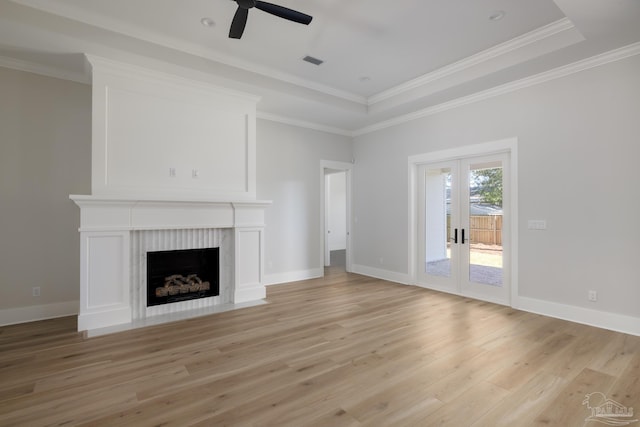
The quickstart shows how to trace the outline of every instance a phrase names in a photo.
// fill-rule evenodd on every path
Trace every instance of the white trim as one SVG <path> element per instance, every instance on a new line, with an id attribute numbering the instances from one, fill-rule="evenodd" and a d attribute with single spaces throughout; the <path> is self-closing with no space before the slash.
<path id="1" fill-rule="evenodd" d="M 95 337 L 149 326 L 162 324 L 170 322 L 174 322 L 234 310 L 267 304 L 267 301 L 261 299 L 259 300 L 235 304 L 231 303 L 220 304 L 202 308 L 169 313 L 133 320 L 129 323 L 94 329 L 85 331 L 86 337 Z"/>
<path id="2" fill-rule="evenodd" d="M 491 297 L 484 294 L 466 293 L 461 293 L 455 289 L 437 285 L 428 284 L 412 283 L 411 286 L 414 286 L 432 291 L 445 293 L 457 296 L 464 298 L 471 299 L 488 302 L 493 304 L 505 306 L 509 306 L 505 301 L 498 299 L 491 298 Z"/>
<path id="3" fill-rule="evenodd" d="M 395 126 L 442 112 L 505 94 L 560 78 L 583 71 L 640 54 L 640 41 L 636 43 L 582 60 L 531 76 L 459 98 L 387 120 L 379 122 L 373 125 L 364 127 L 353 132 L 353 136 L 359 136 Z"/>
<path id="4" fill-rule="evenodd" d="M 519 295 L 519 201 L 519 189 L 518 185 L 519 169 L 519 156 L 518 139 L 514 138 L 510 140 L 504 140 L 504 144 L 509 144 L 509 172 L 510 176 L 509 191 L 510 202 L 509 211 L 510 233 L 509 257 L 509 265 L 511 277 L 510 304 L 511 303 L 512 308 Z"/>
<path id="5" fill-rule="evenodd" d="M 510 257 L 510 286 L 509 299 L 512 306 L 518 293 L 518 214 L 518 139 L 514 137 L 505 139 L 475 144 L 466 146 L 414 155 L 408 157 L 408 276 L 408 284 L 426 287 L 418 283 L 417 267 L 418 247 L 417 233 L 418 228 L 417 207 L 417 169 L 421 164 L 447 161 L 462 158 L 505 153 L 509 153 L 510 180 L 509 184 L 511 200 L 509 208 L 510 226 L 510 243 L 508 247 L 511 252 Z M 454 291 L 446 290 L 435 287 L 432 289 L 458 294 Z M 485 299 L 481 297 L 477 299 Z"/>
<path id="6" fill-rule="evenodd" d="M 464 70 L 497 57 L 527 46 L 559 33 L 576 28 L 568 18 L 562 19 L 529 32 L 506 42 L 502 43 L 453 63 L 445 66 L 369 97 L 368 104 L 370 106 L 408 91 L 414 90 L 420 87 Z"/>
<path id="7" fill-rule="evenodd" d="M 517 147 L 517 138 L 507 138 L 495 141 L 485 142 L 449 149 L 441 150 L 409 156 L 408 161 L 410 165 L 444 161 L 456 159 L 462 157 L 466 157 L 487 155 L 512 151 Z"/>
<path id="8" fill-rule="evenodd" d="M 50 319 L 68 316 L 77 315 L 79 310 L 79 301 L 68 301 L 66 302 L 28 306 L 24 307 L 5 309 L 0 309 L 0 326 L 5 326 L 10 325 Z"/>
<path id="9" fill-rule="evenodd" d="M 526 297 L 516 297 L 514 308 L 525 311 L 592 326 L 611 330 L 636 336 L 640 336 L 640 318 L 565 304 L 532 298 Z"/>
<path id="10" fill-rule="evenodd" d="M 322 168 L 340 170 L 352 170 L 353 168 L 353 164 L 351 163 L 341 161 L 321 160 L 321 164 Z"/>
<path id="11" fill-rule="evenodd" d="M 233 235 L 229 250 L 223 249 L 225 265 L 221 272 L 228 273 L 229 293 L 221 293 L 220 299 L 210 298 L 201 299 L 195 304 L 179 304 L 166 310 L 183 310 L 230 300 L 235 303 L 261 299 L 267 295 L 264 286 L 264 209 L 270 204 L 257 201 L 239 202 L 210 202 L 144 201 L 109 198 L 104 199 L 99 196 L 73 196 L 69 196 L 81 209 L 81 230 L 91 229 L 96 231 L 81 231 L 80 242 L 80 301 L 78 321 L 78 331 L 129 323 L 133 320 L 156 314 L 158 310 L 146 311 L 144 292 L 132 292 L 144 284 L 139 274 L 132 275 L 132 265 L 137 264 L 136 269 L 144 268 L 141 259 L 130 256 L 144 250 L 132 238 L 131 230 L 194 229 L 208 229 L 233 228 Z M 165 247 L 156 247 L 160 250 L 197 248 L 198 244 L 193 242 L 208 240 L 217 246 L 225 239 L 222 235 L 217 243 L 215 236 L 200 234 L 193 240 L 194 233 L 183 233 Z M 123 231 L 111 231 L 119 228 Z"/>
<path id="12" fill-rule="evenodd" d="M 248 303 L 261 300 L 266 298 L 266 289 L 264 283 L 259 283 L 258 285 L 249 287 L 244 287 L 241 289 L 235 289 L 233 299 L 234 303 Z"/>
<path id="13" fill-rule="evenodd" d="M 352 272 L 358 274 L 366 276 L 384 280 L 401 284 L 405 285 L 409 284 L 409 275 L 402 273 L 366 266 L 365 265 L 353 264 L 352 267 Z"/>
<path id="14" fill-rule="evenodd" d="M 324 125 L 307 121 L 295 119 L 287 117 L 258 111 L 256 117 L 259 119 L 275 122 L 298 127 L 344 136 L 353 137 L 353 132 L 343 129 Z"/>
<path id="15" fill-rule="evenodd" d="M 325 168 L 324 173 L 324 192 L 323 219 L 324 231 L 323 238 L 326 240 L 323 246 L 324 250 L 324 260 L 323 267 L 330 267 L 330 245 L 328 242 L 329 237 L 328 235 L 330 231 L 329 226 L 331 199 L 330 195 L 331 191 L 331 182 L 329 178 L 330 175 Z"/>
<path id="16" fill-rule="evenodd" d="M 347 234 L 346 239 L 346 272 L 352 272 L 352 249 L 354 246 L 352 220 L 352 182 L 353 164 L 351 163 L 337 161 L 321 160 L 320 163 L 320 247 L 320 254 L 319 265 L 324 266 L 325 262 L 326 229 L 325 216 L 325 200 L 326 196 L 325 183 L 325 169 L 331 169 L 344 171 L 346 176 L 346 216 L 347 214 L 346 230 Z M 321 274 L 324 275 L 324 269 Z"/>
<path id="17" fill-rule="evenodd" d="M 459 107 L 477 102 L 563 77 L 640 54 L 640 41 L 630 45 L 599 54 L 592 57 L 569 64 L 531 76 L 449 101 L 386 120 L 367 126 L 352 131 L 316 123 L 263 112 L 258 113 L 258 118 L 304 128 L 326 132 L 353 138 L 446 111 Z M 68 73 L 52 67 L 47 67 L 30 62 L 0 56 L 0 66 L 3 67 L 81 83 L 89 83 L 84 75 L 80 73 Z M 188 79 L 188 80 L 200 82 L 200 80 Z M 176 74 L 164 73 L 172 75 Z"/>
<path id="18" fill-rule="evenodd" d="M 83 84 L 91 84 L 91 77 L 82 73 L 70 71 L 65 71 L 57 67 L 53 67 L 35 63 L 34 62 L 21 60 L 4 56 L 0 56 L 0 67 L 31 73 L 43 76 L 65 80 Z"/>
<path id="19" fill-rule="evenodd" d="M 264 280 L 266 286 L 299 281 L 323 277 L 323 268 L 312 268 L 312 269 L 293 271 L 288 272 L 265 275 Z"/>

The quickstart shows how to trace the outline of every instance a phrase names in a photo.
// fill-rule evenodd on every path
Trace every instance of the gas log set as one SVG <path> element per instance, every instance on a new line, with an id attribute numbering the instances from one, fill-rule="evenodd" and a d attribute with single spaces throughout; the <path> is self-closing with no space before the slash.
<path id="1" fill-rule="evenodd" d="M 204 291 L 209 291 L 211 287 L 210 282 L 206 281 L 203 282 L 195 273 L 187 276 L 176 274 L 165 278 L 164 286 L 155 288 L 155 294 L 157 298 L 161 298 L 169 296 L 176 296 L 182 294 L 186 294 Z"/>

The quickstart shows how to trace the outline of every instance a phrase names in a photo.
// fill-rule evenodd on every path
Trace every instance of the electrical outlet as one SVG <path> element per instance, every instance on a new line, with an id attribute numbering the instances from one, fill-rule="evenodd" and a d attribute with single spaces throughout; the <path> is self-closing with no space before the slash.
<path id="1" fill-rule="evenodd" d="M 589 290 L 588 293 L 588 300 L 592 302 L 596 302 L 597 300 L 597 291 L 593 290 Z"/>
<path id="2" fill-rule="evenodd" d="M 170 167 L 169 170 L 169 175 L 171 178 L 175 178 L 176 176 L 176 168 Z"/>
<path id="3" fill-rule="evenodd" d="M 194 179 L 199 177 L 199 170 L 195 169 L 194 169 L 192 171 L 192 178 L 194 178 Z"/>
<path id="4" fill-rule="evenodd" d="M 39 287 L 33 287 L 32 290 L 32 296 L 35 297 L 39 297 L 41 293 L 41 288 Z"/>
<path id="5" fill-rule="evenodd" d="M 378 261 L 380 265 L 383 265 L 384 263 L 384 258 L 382 257 L 380 257 Z"/>

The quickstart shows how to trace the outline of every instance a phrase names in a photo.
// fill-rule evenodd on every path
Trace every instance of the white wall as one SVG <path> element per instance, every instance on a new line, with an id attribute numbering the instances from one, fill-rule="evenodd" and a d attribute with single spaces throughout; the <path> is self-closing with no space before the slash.
<path id="1" fill-rule="evenodd" d="M 258 199 L 274 201 L 272 206 L 266 209 L 265 254 L 265 277 L 267 283 L 277 283 L 322 275 L 323 269 L 321 262 L 321 237 L 323 228 L 320 222 L 321 196 L 321 160 L 348 162 L 352 157 L 351 138 L 296 127 L 259 119 L 257 123 L 257 193 Z"/>
<path id="2" fill-rule="evenodd" d="M 90 189 L 91 141 L 91 87 L 86 85 L 0 68 L 0 324 L 9 323 L 60 314 L 77 312 L 79 293 L 79 209 L 67 196 L 73 193 L 88 193 Z M 41 297 L 32 297 L 32 287 L 41 287 Z"/>
<path id="3" fill-rule="evenodd" d="M 387 270 L 389 275 L 408 275 L 407 223 L 408 219 L 407 159 L 410 155 L 514 137 L 519 140 L 519 294 L 523 297 L 640 318 L 640 281 L 637 266 L 640 250 L 639 194 L 637 180 L 640 155 L 640 57 L 636 56 L 514 92 L 461 107 L 356 138 L 354 145 L 355 168 L 354 179 L 354 265 Z M 526 229 L 528 219 L 546 219 L 549 226 L 545 232 Z M 599 300 L 594 303 L 586 301 L 589 289 L 598 291 Z"/>
<path id="4" fill-rule="evenodd" d="M 347 239 L 346 241 L 347 224 L 346 211 L 347 213 L 346 198 L 346 172 L 340 172 L 327 175 L 327 185 L 324 190 L 328 192 L 328 204 L 327 208 L 328 216 L 328 225 L 330 232 L 328 239 L 329 251 L 338 250 L 342 250 L 346 249 Z"/>
<path id="5" fill-rule="evenodd" d="M 231 200 L 255 199 L 256 187 L 255 131 L 256 97 L 173 75 L 88 55 L 92 68 L 92 106 L 93 110 L 92 133 L 92 194 L 141 197 L 198 198 Z"/>

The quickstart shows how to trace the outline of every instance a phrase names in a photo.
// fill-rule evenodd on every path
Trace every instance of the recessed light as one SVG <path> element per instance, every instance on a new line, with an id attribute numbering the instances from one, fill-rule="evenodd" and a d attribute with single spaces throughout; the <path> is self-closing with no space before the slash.
<path id="1" fill-rule="evenodd" d="M 498 10 L 489 15 L 488 19 L 492 21 L 498 21 L 505 17 L 506 12 L 501 10 Z"/>
<path id="2" fill-rule="evenodd" d="M 203 26 L 208 27 L 214 27 L 215 25 L 215 21 L 211 18 L 207 17 L 203 17 L 200 21 Z"/>

